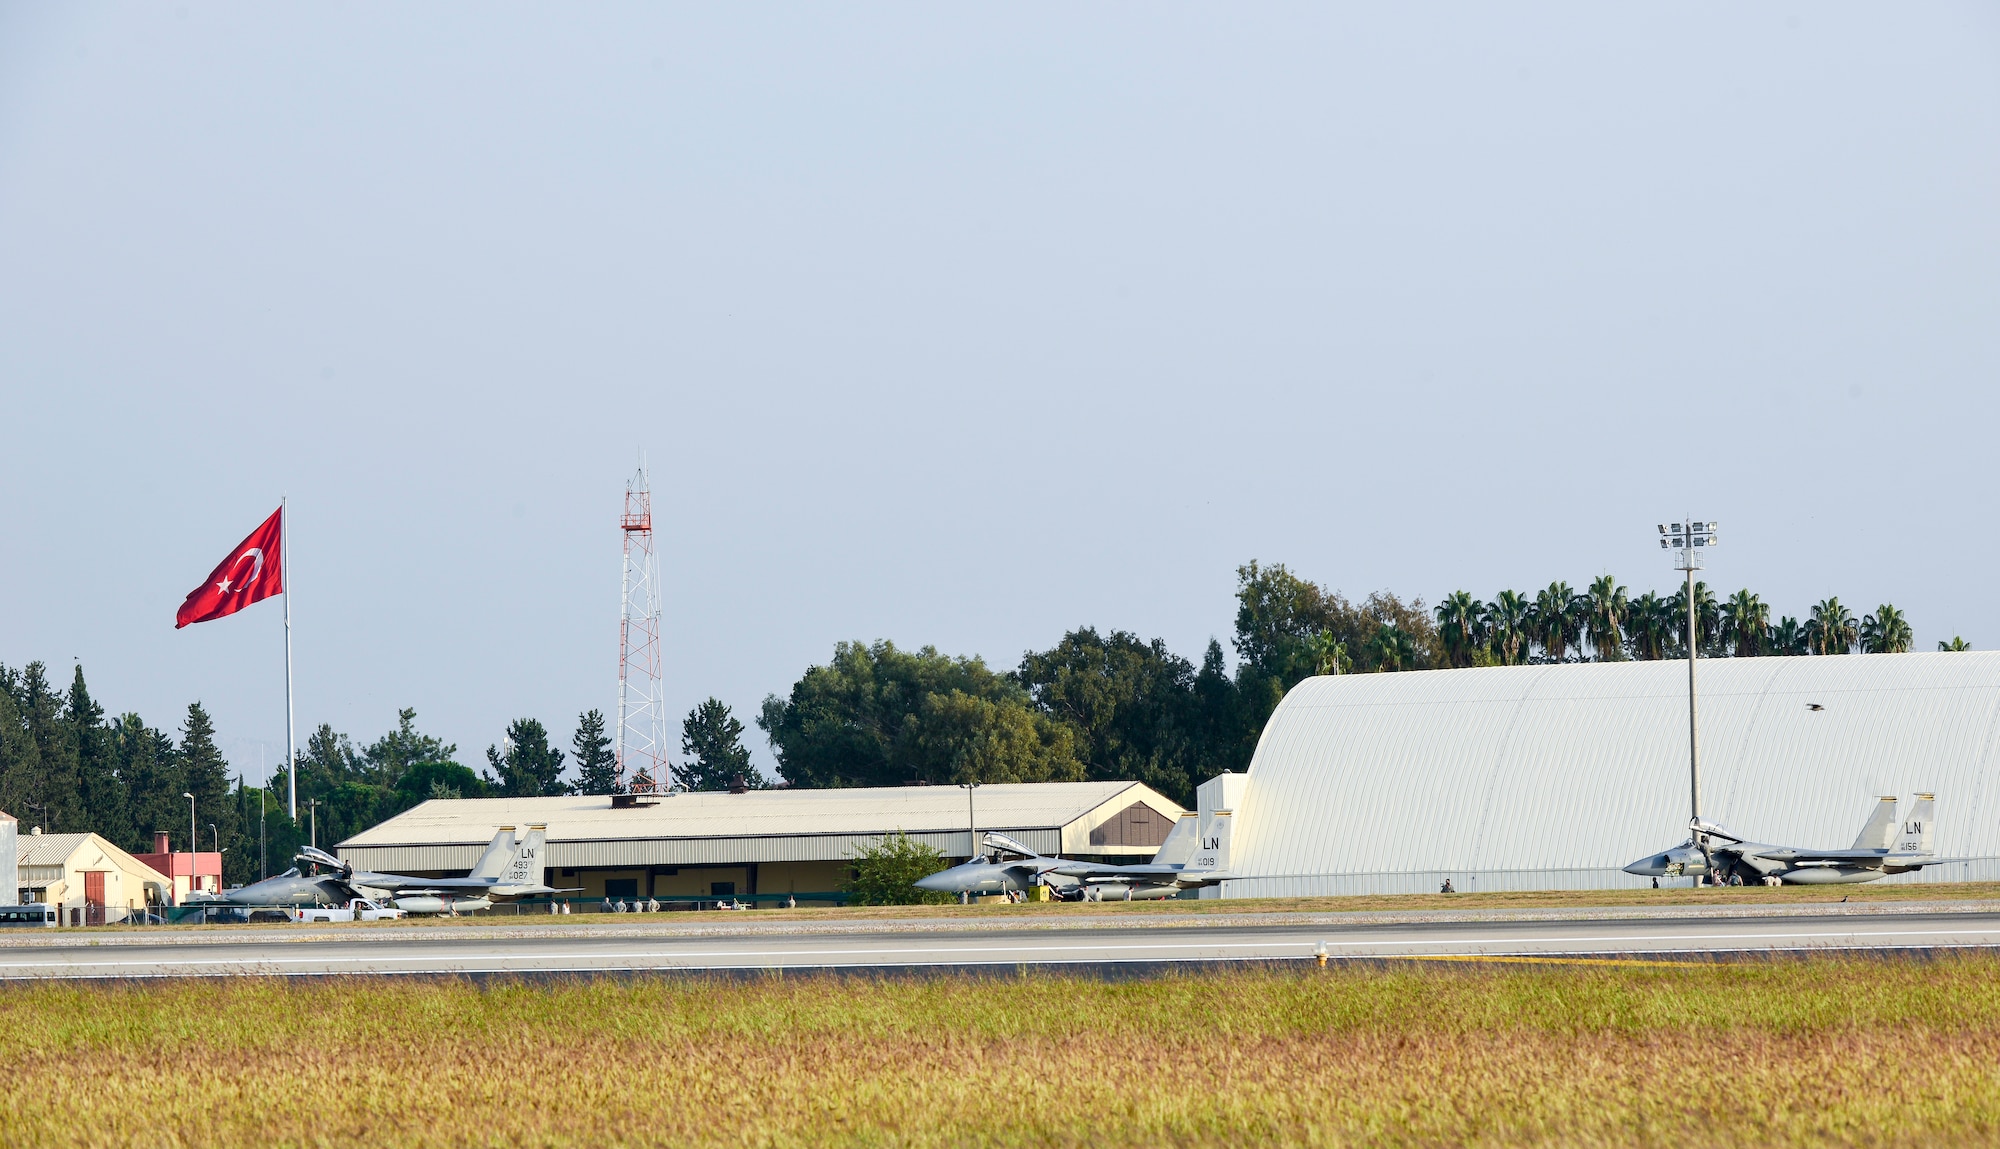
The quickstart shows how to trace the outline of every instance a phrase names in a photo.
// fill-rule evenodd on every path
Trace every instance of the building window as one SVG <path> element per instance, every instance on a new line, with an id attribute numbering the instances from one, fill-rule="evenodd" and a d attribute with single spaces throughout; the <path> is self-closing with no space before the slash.
<path id="1" fill-rule="evenodd" d="M 736 891 L 735 882 L 711 882 L 710 896 L 734 896 Z"/>
<path id="2" fill-rule="evenodd" d="M 620 879 L 607 879 L 605 883 L 605 897 L 612 899 L 632 899 L 637 897 L 638 889 L 638 880 L 630 877 Z"/>

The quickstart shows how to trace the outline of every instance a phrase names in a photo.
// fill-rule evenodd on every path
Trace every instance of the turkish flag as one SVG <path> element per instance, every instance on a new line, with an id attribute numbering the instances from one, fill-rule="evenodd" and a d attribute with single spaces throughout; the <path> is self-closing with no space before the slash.
<path id="1" fill-rule="evenodd" d="M 282 506 L 236 547 L 214 570 L 203 583 L 189 593 L 177 613 L 176 628 L 227 616 L 255 602 L 283 592 L 282 565 Z"/>

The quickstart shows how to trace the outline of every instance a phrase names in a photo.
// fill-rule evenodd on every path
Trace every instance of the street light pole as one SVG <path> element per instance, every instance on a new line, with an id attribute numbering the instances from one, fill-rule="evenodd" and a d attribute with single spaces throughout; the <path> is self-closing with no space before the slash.
<path id="1" fill-rule="evenodd" d="M 1695 571 L 1702 568 L 1706 548 L 1718 545 L 1715 521 L 1687 521 L 1659 525 L 1661 548 L 1674 550 L 1676 568 L 1685 572 L 1685 599 L 1687 607 L 1687 627 L 1691 830 L 1699 842 L 1701 811 L 1701 796 L 1698 741 L 1697 680 L 1696 672 L 1699 642 L 1698 611 L 1695 595 Z"/>
<path id="2" fill-rule="evenodd" d="M 188 842 L 190 858 L 189 891 L 193 893 L 196 887 L 198 867 L 196 853 L 198 849 L 198 839 L 196 829 L 196 806 L 195 799 L 191 792 L 184 792 L 182 796 L 190 802 L 190 837 Z"/>

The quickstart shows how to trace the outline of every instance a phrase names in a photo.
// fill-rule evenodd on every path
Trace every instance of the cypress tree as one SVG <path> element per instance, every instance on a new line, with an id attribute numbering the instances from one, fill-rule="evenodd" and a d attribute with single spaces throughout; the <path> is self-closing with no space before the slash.
<path id="1" fill-rule="evenodd" d="M 197 833 L 196 851 L 209 848 L 211 837 L 208 827 L 213 824 L 220 841 L 226 844 L 235 837 L 237 826 L 236 805 L 232 798 L 226 762 L 215 744 L 213 722 L 199 702 L 190 703 L 178 755 L 185 792 L 194 795 Z"/>

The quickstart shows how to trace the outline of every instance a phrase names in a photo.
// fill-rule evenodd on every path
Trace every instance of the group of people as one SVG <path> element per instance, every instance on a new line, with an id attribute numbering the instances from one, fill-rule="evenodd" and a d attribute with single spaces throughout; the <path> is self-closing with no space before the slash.
<path id="1" fill-rule="evenodd" d="M 603 904 L 606 912 L 619 913 L 659 912 L 663 906 L 656 898 L 639 899 L 635 897 L 628 902 L 624 897 L 613 900 L 607 899 Z M 570 902 L 566 901 L 550 901 L 548 911 L 552 915 L 567 915 L 572 912 Z M 745 904 L 731 897 L 717 903 L 717 908 L 750 908 Z M 788 894 L 783 903 L 784 908 L 797 908 L 796 898 Z M 1022 900 L 1017 892 L 1015 900 Z"/>

